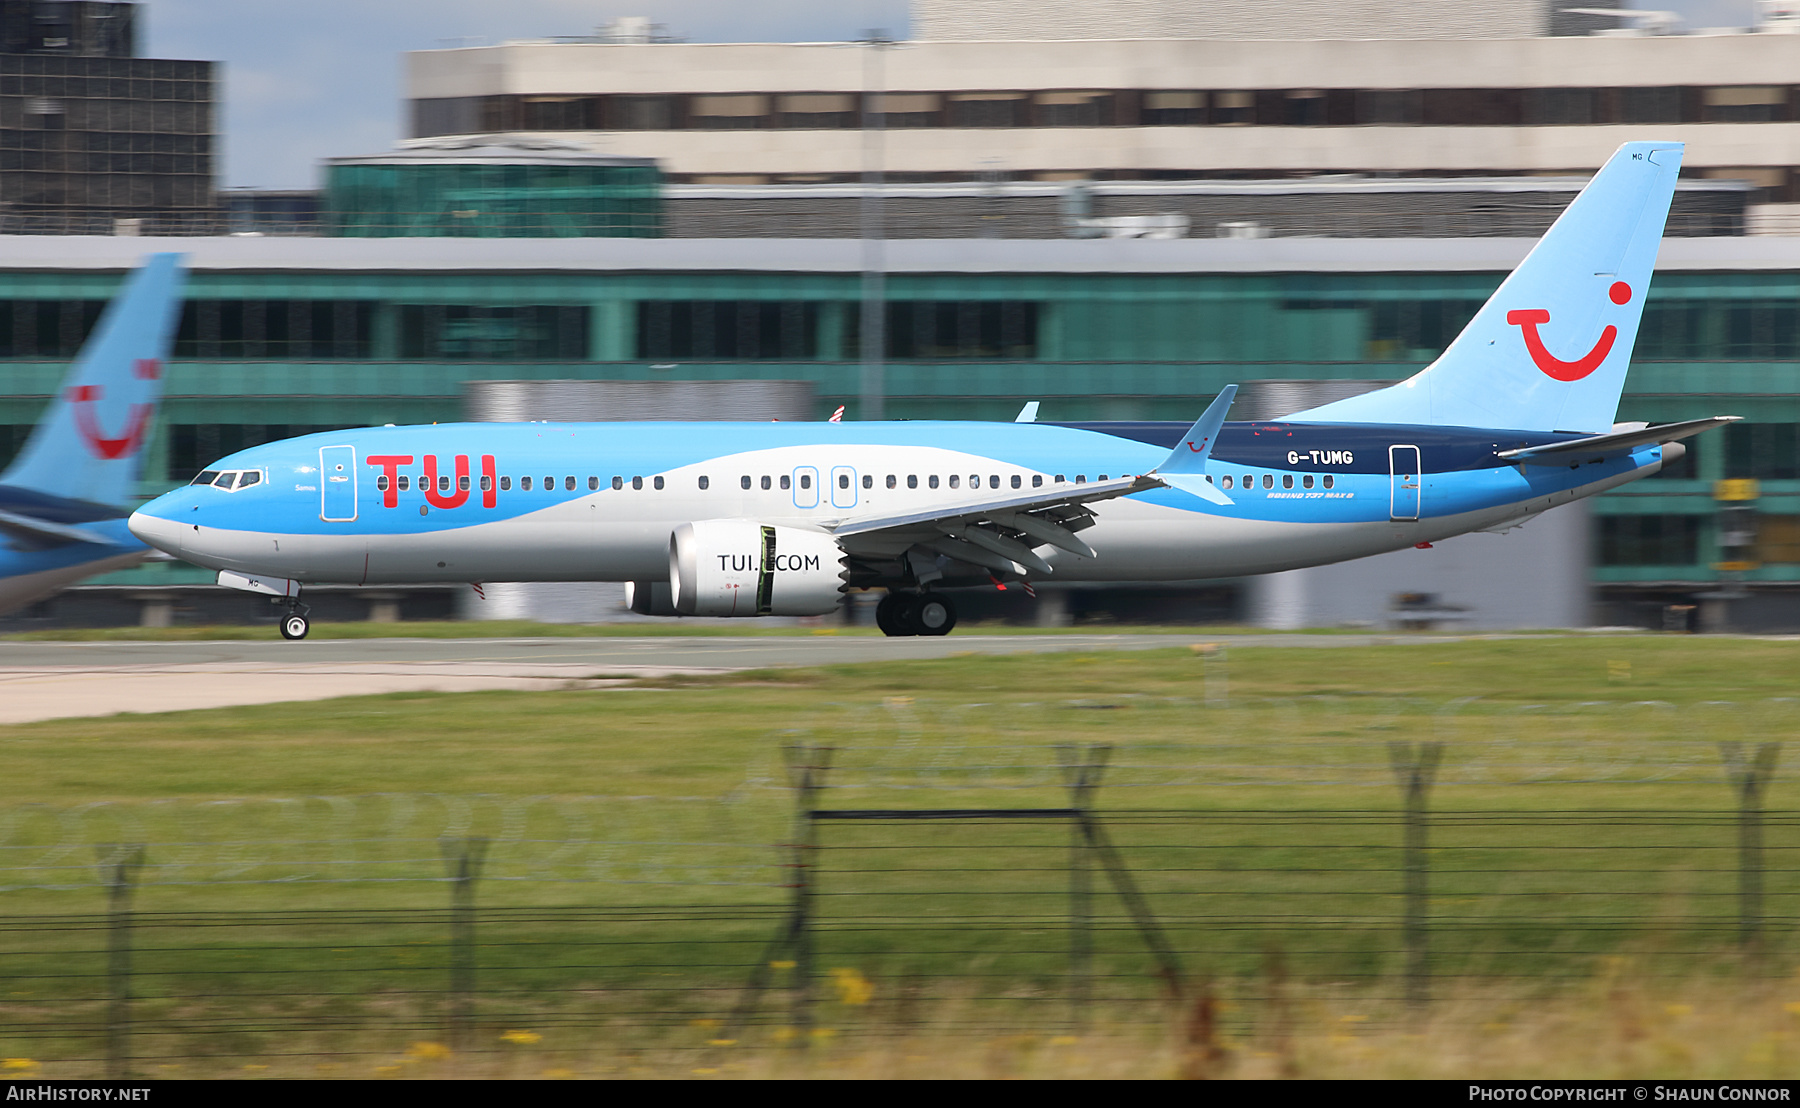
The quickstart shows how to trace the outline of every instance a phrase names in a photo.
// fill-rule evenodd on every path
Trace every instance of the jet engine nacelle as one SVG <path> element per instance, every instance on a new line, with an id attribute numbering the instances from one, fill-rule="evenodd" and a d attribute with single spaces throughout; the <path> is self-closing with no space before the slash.
<path id="1" fill-rule="evenodd" d="M 740 617 L 772 615 L 822 615 L 836 610 L 842 602 L 841 551 L 832 536 L 812 531 L 730 519 L 692 522 L 675 528 L 670 541 L 670 580 L 674 609 L 682 615 Z"/>

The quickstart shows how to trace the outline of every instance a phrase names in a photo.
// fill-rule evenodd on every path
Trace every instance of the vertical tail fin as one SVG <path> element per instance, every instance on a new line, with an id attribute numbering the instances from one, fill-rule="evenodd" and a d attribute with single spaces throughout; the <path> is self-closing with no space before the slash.
<path id="1" fill-rule="evenodd" d="M 1680 142 L 1630 142 L 1620 147 L 1442 355 L 1424 370 L 1401 384 L 1292 415 L 1295 420 L 1397 423 L 1537 430 L 1606 431 L 1614 421 L 1683 152 Z"/>
<path id="2" fill-rule="evenodd" d="M 132 496 L 161 391 L 162 377 L 179 311 L 184 274 L 179 254 L 155 254 L 131 276 L 109 304 L 18 458 L 0 477 L 0 483 L 65 498 L 122 507 Z"/>

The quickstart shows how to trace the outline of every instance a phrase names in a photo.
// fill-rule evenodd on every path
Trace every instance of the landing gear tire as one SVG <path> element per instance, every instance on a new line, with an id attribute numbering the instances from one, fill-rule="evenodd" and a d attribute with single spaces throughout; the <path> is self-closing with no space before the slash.
<path id="1" fill-rule="evenodd" d="M 305 616 L 297 614 L 292 614 L 283 618 L 280 625 L 280 630 L 283 637 L 289 640 L 298 640 L 303 639 L 307 636 L 309 629 L 309 623 Z"/>
<path id="2" fill-rule="evenodd" d="M 906 612 L 906 623 L 913 629 L 912 633 L 927 636 L 945 636 L 956 626 L 957 616 L 954 606 L 947 598 L 936 594 L 925 594 L 916 598 Z"/>
<path id="3" fill-rule="evenodd" d="M 920 633 L 910 625 L 906 618 L 908 607 L 915 598 L 915 594 L 896 592 L 890 592 L 878 603 L 875 614 L 877 625 L 884 635 L 890 637 L 915 635 Z"/>

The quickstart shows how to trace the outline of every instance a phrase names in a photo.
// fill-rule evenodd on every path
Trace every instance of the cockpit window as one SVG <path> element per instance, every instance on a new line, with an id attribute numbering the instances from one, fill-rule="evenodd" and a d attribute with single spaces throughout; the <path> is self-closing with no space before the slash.
<path id="1" fill-rule="evenodd" d="M 207 470 L 196 476 L 191 484 L 198 485 L 209 485 L 227 491 L 239 490 L 262 483 L 263 476 L 260 470 Z"/>

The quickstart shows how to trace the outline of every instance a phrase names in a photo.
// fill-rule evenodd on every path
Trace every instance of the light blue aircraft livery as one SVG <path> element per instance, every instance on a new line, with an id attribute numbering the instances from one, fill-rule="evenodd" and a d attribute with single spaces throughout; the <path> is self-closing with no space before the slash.
<path id="1" fill-rule="evenodd" d="M 235 453 L 130 517 L 133 533 L 174 556 L 218 570 L 221 585 L 268 594 L 289 608 L 281 632 L 292 639 L 307 633 L 302 588 L 313 583 L 623 580 L 636 611 L 701 616 L 821 615 L 837 609 L 846 590 L 886 589 L 876 617 L 888 635 L 946 634 L 957 620 L 949 589 L 1010 583 L 1187 580 L 1263 573 L 1357 558 L 1481 530 L 1504 530 L 1544 510 L 1651 475 L 1684 451 L 1679 441 L 1734 416 L 1651 427 L 1613 423 L 1682 155 L 1681 143 L 1632 142 L 1620 148 L 1443 354 L 1409 381 L 1272 422 L 1226 423 L 1235 386 L 1228 386 L 1195 423 L 483 423 L 373 428 L 308 436 Z"/>
<path id="2" fill-rule="evenodd" d="M 56 395 L 15 461 L 0 476 L 0 614 L 50 596 L 84 577 L 132 566 L 153 552 L 127 530 L 127 517 L 161 392 L 163 371 L 179 312 L 184 275 L 179 254 L 157 254 L 131 276 L 103 314 Z"/>

